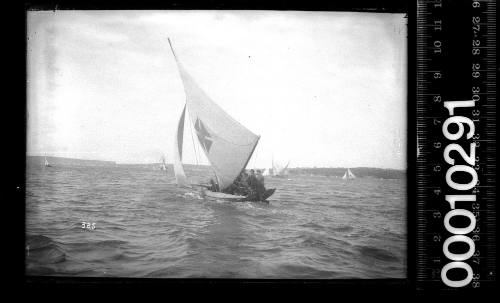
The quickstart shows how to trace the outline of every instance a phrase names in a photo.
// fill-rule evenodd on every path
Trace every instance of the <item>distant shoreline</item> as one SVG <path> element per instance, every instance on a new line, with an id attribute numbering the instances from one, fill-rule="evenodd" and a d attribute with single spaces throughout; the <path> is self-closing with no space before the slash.
<path id="1" fill-rule="evenodd" d="M 78 159 L 61 157 L 41 156 L 26 156 L 26 161 L 27 165 L 39 165 L 37 164 L 43 165 L 46 158 L 50 165 L 68 165 L 89 166 L 113 166 L 118 165 L 113 161 L 92 160 Z"/>
<path id="2" fill-rule="evenodd" d="M 357 177 L 367 177 L 387 179 L 402 179 L 406 178 L 406 170 L 389 169 L 366 167 L 350 167 L 351 172 Z M 345 173 L 347 169 L 346 167 L 338 168 L 295 168 L 289 169 L 290 175 L 297 174 L 306 174 L 320 176 L 325 176 L 342 177 Z"/>
<path id="3" fill-rule="evenodd" d="M 93 160 L 80 159 L 60 157 L 54 157 L 46 156 L 47 159 L 50 164 L 55 166 L 60 165 L 89 166 L 150 166 L 154 167 L 162 163 L 117 163 L 113 161 Z M 350 167 L 351 171 L 358 177 L 368 177 L 388 179 L 401 179 L 406 178 L 406 170 L 368 167 Z M 304 175 L 341 177 L 346 172 L 347 167 L 297 167 L 288 169 L 290 175 Z M 44 165 L 45 156 L 27 156 L 26 159 L 27 165 Z M 183 164 L 187 167 L 210 167 L 207 165 Z M 167 164 L 170 168 L 173 164 Z"/>

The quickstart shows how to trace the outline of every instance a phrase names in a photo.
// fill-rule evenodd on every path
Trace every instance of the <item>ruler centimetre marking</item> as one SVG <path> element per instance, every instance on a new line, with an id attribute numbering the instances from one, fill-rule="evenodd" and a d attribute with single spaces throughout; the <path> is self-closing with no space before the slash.
<path id="1" fill-rule="evenodd" d="M 467 288 L 477 290 L 493 288 L 496 280 L 496 61 L 496 1 L 475 1 L 423 0 L 417 2 L 416 39 L 417 121 L 416 200 L 417 205 L 416 224 L 416 289 L 454 289 Z"/>

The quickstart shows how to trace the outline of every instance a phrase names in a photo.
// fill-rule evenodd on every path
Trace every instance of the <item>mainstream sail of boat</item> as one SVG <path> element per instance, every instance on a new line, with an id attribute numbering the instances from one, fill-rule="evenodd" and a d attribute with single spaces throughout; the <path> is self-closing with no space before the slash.
<path id="1" fill-rule="evenodd" d="M 186 187 L 193 185 L 201 186 L 203 194 L 209 197 L 239 201 L 256 200 L 256 196 L 243 196 L 224 193 L 244 171 L 261 137 L 253 133 L 225 112 L 222 108 L 209 98 L 207 94 L 201 89 L 187 72 L 179 61 L 172 46 L 170 39 L 168 39 L 174 57 L 182 80 L 186 97 L 186 102 L 183 109 L 176 129 L 174 147 L 174 172 L 177 184 Z M 190 184 L 186 176 L 182 162 L 182 153 L 184 129 L 186 110 L 188 114 L 188 122 L 193 125 L 200 146 L 208 160 L 214 173 L 219 191 L 205 189 L 205 185 L 195 184 Z M 265 191 L 264 195 L 258 198 L 266 198 L 273 194 L 275 189 Z"/>

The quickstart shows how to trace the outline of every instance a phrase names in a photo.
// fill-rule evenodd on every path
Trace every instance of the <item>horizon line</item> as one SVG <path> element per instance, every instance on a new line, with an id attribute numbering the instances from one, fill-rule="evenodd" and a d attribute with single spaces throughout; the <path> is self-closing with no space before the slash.
<path id="1" fill-rule="evenodd" d="M 159 162 L 135 163 L 129 163 L 119 162 L 112 160 L 107 160 L 87 159 L 75 158 L 55 156 L 35 155 L 26 155 L 26 157 L 40 157 L 68 159 L 73 160 L 86 161 L 107 162 L 111 162 L 117 165 L 155 165 L 163 163 Z M 295 167 L 289 167 L 290 169 L 301 168 L 310 168 L 315 169 L 319 168 L 344 169 L 350 168 L 352 169 L 363 168 L 380 169 L 391 170 L 408 171 L 404 168 L 388 168 L 369 166 L 334 166 L 336 167 L 330 166 L 297 166 Z M 210 164 L 199 164 L 183 163 L 184 165 L 203 166 L 210 166 Z M 166 162 L 167 165 L 173 165 L 175 164 Z"/>

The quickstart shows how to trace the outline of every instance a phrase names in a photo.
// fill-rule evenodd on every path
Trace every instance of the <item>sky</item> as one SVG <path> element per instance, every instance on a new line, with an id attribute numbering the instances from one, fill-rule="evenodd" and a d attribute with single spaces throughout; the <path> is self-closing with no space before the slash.
<path id="1" fill-rule="evenodd" d="M 271 167 L 272 160 L 283 163 L 290 161 L 290 167 L 370 167 L 406 169 L 407 77 L 407 21 L 402 14 L 338 12 L 222 11 L 31 11 L 27 19 L 27 154 L 113 161 L 120 163 L 156 163 L 164 154 L 168 163 L 173 163 L 174 133 L 185 102 L 184 88 L 167 39 L 171 39 L 177 58 L 204 91 L 231 116 L 261 138 L 247 167 Z M 190 131 L 193 127 L 186 126 L 183 163 L 208 164 L 207 158 L 195 152 Z"/>

